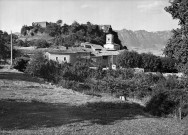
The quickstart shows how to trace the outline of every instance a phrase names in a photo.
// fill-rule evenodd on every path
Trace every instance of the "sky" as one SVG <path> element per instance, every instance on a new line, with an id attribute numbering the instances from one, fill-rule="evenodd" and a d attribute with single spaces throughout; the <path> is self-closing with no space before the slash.
<path id="1" fill-rule="evenodd" d="M 12 29 L 12 32 L 20 32 L 22 26 L 25 25 L 31 26 L 33 22 L 38 22 L 42 21 L 55 22 L 60 19 L 64 22 L 62 23 L 71 24 L 74 20 L 81 24 L 82 23 L 90 22 L 93 24 L 98 24 L 111 25 L 114 30 L 126 29 L 135 31 L 136 30 L 157 31 L 170 30 L 178 28 L 178 20 L 173 20 L 170 14 L 165 11 L 164 8 L 170 5 L 168 0 L 0 0 L 0 30 L 7 31 L 9 34 Z"/>

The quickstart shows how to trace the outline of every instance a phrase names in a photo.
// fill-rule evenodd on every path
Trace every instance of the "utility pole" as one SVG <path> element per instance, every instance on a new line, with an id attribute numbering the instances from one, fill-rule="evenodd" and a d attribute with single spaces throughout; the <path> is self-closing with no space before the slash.
<path id="1" fill-rule="evenodd" d="M 13 54 L 12 49 L 13 51 L 12 42 L 12 30 L 11 33 L 11 67 L 13 63 Z"/>

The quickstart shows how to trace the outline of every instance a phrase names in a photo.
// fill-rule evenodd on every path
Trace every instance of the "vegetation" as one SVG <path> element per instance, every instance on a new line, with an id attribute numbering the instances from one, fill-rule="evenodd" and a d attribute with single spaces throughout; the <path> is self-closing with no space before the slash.
<path id="1" fill-rule="evenodd" d="M 188 52 L 187 54 L 188 48 L 188 12 L 187 13 L 188 7 L 188 1 L 184 0 L 175 0 L 173 1 L 172 1 L 170 6 L 166 7 L 165 10 L 172 15 L 173 19 L 178 19 L 179 21 L 180 28 L 177 29 L 172 31 L 173 32 L 173 36 L 172 36 L 167 44 L 165 49 L 164 52 L 166 55 L 179 61 L 179 69 L 177 70 L 182 71 L 185 73 L 188 73 L 188 63 Z"/>
<path id="2" fill-rule="evenodd" d="M 33 45 L 34 46 L 36 46 L 38 48 L 46 48 L 50 46 L 50 42 L 49 44 L 46 40 L 42 39 L 38 39 L 40 40 L 36 40 Z"/>
<path id="3" fill-rule="evenodd" d="M 10 45 L 11 47 L 10 43 L 11 39 L 11 35 L 6 32 L 4 32 L 0 30 L 0 61 L 3 61 L 1 60 L 6 61 L 8 59 L 10 59 L 10 53 L 11 55 L 10 50 Z M 20 55 L 20 52 L 17 50 L 13 49 L 13 58 L 14 58 Z M 16 35 L 12 34 L 12 40 L 14 45 L 16 43 L 16 39 L 18 38 Z"/>
<path id="4" fill-rule="evenodd" d="M 149 53 L 145 53 L 139 54 L 137 52 L 133 51 L 128 51 L 126 50 L 119 55 L 118 54 L 117 63 L 119 64 L 118 66 L 125 68 L 145 68 L 143 69 L 147 72 L 154 72 L 171 73 L 177 73 L 177 66 L 176 68 L 177 61 L 174 59 L 167 57 L 159 57 Z"/>
<path id="5" fill-rule="evenodd" d="M 1 85 L 0 104 L 1 120 L 0 125 L 1 129 L 0 134 L 71 134 L 106 134 L 111 135 L 115 132 L 118 134 L 124 134 L 128 133 L 131 135 L 142 134 L 168 135 L 175 134 L 179 135 L 185 133 L 184 127 L 181 123 L 174 119 L 168 118 L 159 118 L 153 117 L 144 111 L 144 107 L 136 103 L 122 102 L 110 96 L 97 97 L 95 96 L 90 96 L 67 89 L 66 89 L 45 83 L 41 79 L 16 72 L 5 72 L 7 73 L 0 72 L 0 87 Z"/>
<path id="6" fill-rule="evenodd" d="M 22 72 L 24 72 L 30 59 L 27 57 L 17 57 L 14 61 L 13 67 L 18 70 Z"/>
<path id="7" fill-rule="evenodd" d="M 159 73 L 155 75 L 142 73 L 138 74 L 134 74 L 134 70 L 130 69 L 126 69 L 110 70 L 105 71 L 99 66 L 97 70 L 93 70 L 89 68 L 87 63 L 82 62 L 78 61 L 73 65 L 66 63 L 59 64 L 55 62 L 46 60 L 41 53 L 34 55 L 34 56 L 27 67 L 25 72 L 32 75 L 40 77 L 57 84 L 66 88 L 70 88 L 79 91 L 86 91 L 91 94 L 95 95 L 99 95 L 102 93 L 108 93 L 112 95 L 117 96 L 123 95 L 126 97 L 132 97 L 140 99 L 147 97 L 151 97 L 151 99 L 147 104 L 146 110 L 151 113 L 155 115 L 161 116 L 165 116 L 171 114 L 177 115 L 177 113 L 173 113 L 180 107 L 180 97 L 185 96 L 185 92 L 188 87 L 187 79 L 183 79 L 179 80 L 175 77 L 171 76 L 165 79 L 162 74 Z M 181 101 L 181 109 L 187 102 L 183 99 L 184 105 L 183 105 Z M 184 115 L 188 113 L 184 111 Z"/>
<path id="8" fill-rule="evenodd" d="M 88 22 L 85 24 L 79 24 L 79 23 L 75 21 L 70 25 L 67 25 L 65 22 L 62 26 L 62 20 L 59 20 L 55 23 L 51 23 L 53 22 L 47 23 L 47 24 L 46 28 L 42 28 L 42 27 L 38 25 L 26 26 L 27 25 L 22 26 L 21 33 L 23 35 L 30 35 L 32 36 L 38 34 L 39 32 L 48 34 L 53 37 L 54 37 L 54 42 L 52 43 L 58 46 L 79 46 L 81 42 L 88 42 L 101 45 L 105 44 L 106 33 L 102 31 L 99 27 L 99 25 L 91 24 L 93 23 Z M 111 27 L 109 30 L 109 33 L 112 33 L 114 36 L 114 42 L 121 45 L 121 41 L 119 40 L 117 32 L 113 31 Z"/>
<path id="9" fill-rule="evenodd" d="M 120 66 L 124 68 L 130 68 L 141 67 L 141 57 L 137 52 L 133 51 L 125 51 L 119 55 L 118 58 L 117 62 L 119 65 Z"/>

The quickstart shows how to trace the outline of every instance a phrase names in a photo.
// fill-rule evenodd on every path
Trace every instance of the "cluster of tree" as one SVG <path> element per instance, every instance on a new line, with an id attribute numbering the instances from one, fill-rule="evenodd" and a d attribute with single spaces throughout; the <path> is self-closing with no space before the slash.
<path id="1" fill-rule="evenodd" d="M 39 40 L 30 40 L 32 41 L 24 40 L 26 41 L 21 40 L 17 40 L 16 43 L 17 46 L 24 47 L 34 46 L 38 48 L 46 48 L 50 47 L 51 44 L 46 41 L 47 40 L 41 39 L 37 39 Z"/>
<path id="2" fill-rule="evenodd" d="M 33 36 L 37 33 L 39 32 L 42 33 L 45 31 L 45 28 L 43 28 L 39 25 L 36 25 L 32 24 L 32 26 L 23 25 L 21 29 L 21 34 L 25 36 L 28 35 L 29 32 L 31 36 Z"/>
<path id="3" fill-rule="evenodd" d="M 39 30 L 41 33 L 44 32 L 55 38 L 54 43 L 55 45 L 62 46 L 75 46 L 80 45 L 81 42 L 88 42 L 96 44 L 103 45 L 105 44 L 106 33 L 101 29 L 100 29 L 99 25 L 95 25 L 89 22 L 88 22 L 85 24 L 79 24 L 79 23 L 75 21 L 70 25 L 69 25 L 65 23 L 62 26 L 62 20 L 59 20 L 55 23 L 50 22 L 46 27 L 47 28 L 42 28 L 42 27 L 38 25 L 28 26 L 24 25 L 21 30 L 21 34 L 26 36 L 27 32 L 32 30 L 33 34 L 38 32 Z M 117 32 L 113 31 L 111 27 L 109 30 L 109 33 L 112 33 L 114 36 L 114 42 L 121 45 L 121 41 L 119 40 Z"/>
<path id="4" fill-rule="evenodd" d="M 24 71 L 29 74 L 35 76 L 41 77 L 46 79 L 49 81 L 56 82 L 56 83 L 63 78 L 65 80 L 73 81 L 82 82 L 88 77 L 90 72 L 88 71 L 90 70 L 88 65 L 85 63 L 79 61 L 77 62 L 73 65 L 71 65 L 67 63 L 63 64 L 59 64 L 59 63 L 53 61 L 49 61 L 46 59 L 45 58 L 42 52 L 39 52 L 34 55 Z"/>
<path id="5" fill-rule="evenodd" d="M 179 70 L 184 72 L 187 73 L 188 73 L 188 35 L 188 1 L 186 0 L 174 0 L 170 2 L 171 5 L 165 8 L 166 11 L 172 15 L 173 19 L 175 19 L 179 20 L 179 24 L 180 28 L 172 30 L 173 35 L 168 42 L 165 48 L 164 53 L 169 57 L 177 59 L 179 62 L 179 67 L 178 65 Z"/>
<path id="6" fill-rule="evenodd" d="M 63 46 L 70 45 L 77 45 L 81 42 L 88 42 L 101 45 L 105 44 L 106 33 L 101 29 L 100 29 L 99 25 L 95 25 L 89 22 L 88 22 L 85 24 L 79 24 L 79 23 L 75 21 L 70 25 L 64 24 L 61 28 L 59 35 L 56 39 L 55 43 L 57 44 L 55 45 L 65 45 Z M 117 32 L 113 31 L 111 27 L 109 30 L 109 33 L 112 33 L 114 36 L 114 42 L 121 45 L 121 42 L 118 37 Z"/>
<path id="7" fill-rule="evenodd" d="M 122 95 L 129 97 L 133 97 L 142 98 L 150 96 L 152 98 L 148 102 L 146 106 L 146 111 L 158 116 L 173 114 L 179 108 L 183 108 L 187 101 L 187 95 L 184 91 L 188 88 L 188 79 L 178 79 L 173 76 L 166 78 L 165 79 L 161 73 L 155 75 L 149 74 L 135 74 L 133 69 L 129 69 L 107 70 L 102 70 L 102 67 L 100 66 L 95 70 L 89 68 L 88 63 L 78 61 L 73 65 L 67 63 L 61 64 L 54 61 L 49 61 L 45 59 L 43 53 L 38 53 L 32 57 L 29 63 L 26 67 L 25 72 L 31 75 L 41 77 L 49 81 L 66 88 L 70 88 L 79 91 L 85 90 L 89 93 L 94 95 L 102 93 L 110 93 L 117 96 Z M 180 113 L 184 115 L 184 116 L 188 114 L 187 110 L 181 109 L 184 110 Z M 180 97 L 182 101 L 180 103 Z"/>
<path id="8" fill-rule="evenodd" d="M 167 57 L 162 57 L 156 56 L 150 53 L 146 53 L 138 54 L 137 52 L 133 51 L 126 51 L 125 49 L 125 51 L 118 55 L 117 62 L 118 63 L 120 67 L 127 68 L 144 68 L 145 71 L 154 72 L 165 72 L 170 73 L 175 72 L 176 74 L 177 70 L 176 68 L 177 60 Z"/>
<path id="9" fill-rule="evenodd" d="M 10 58 L 10 54 L 11 54 L 10 52 L 10 48 L 11 44 L 10 46 L 11 39 L 11 35 L 6 32 L 3 32 L 1 29 L 0 31 L 0 61 L 3 60 L 5 60 Z M 12 40 L 14 45 L 16 43 L 16 39 L 19 38 L 14 34 L 12 34 Z M 13 55 L 15 58 L 18 54 L 19 56 L 19 52 L 15 50 L 13 50 Z"/>

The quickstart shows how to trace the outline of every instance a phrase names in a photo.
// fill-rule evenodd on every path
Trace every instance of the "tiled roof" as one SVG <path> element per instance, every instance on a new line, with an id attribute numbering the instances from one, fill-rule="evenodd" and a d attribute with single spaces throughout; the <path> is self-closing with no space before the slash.
<path id="1" fill-rule="evenodd" d="M 94 55 L 99 57 L 100 56 L 105 56 L 118 55 L 120 54 L 119 51 L 103 51 L 99 52 L 95 52 L 93 53 Z"/>
<path id="2" fill-rule="evenodd" d="M 83 43 L 81 43 L 81 47 L 83 45 L 89 45 L 93 47 L 94 49 L 98 49 L 103 50 L 104 48 L 100 45 L 94 44 L 87 42 Z"/>
<path id="3" fill-rule="evenodd" d="M 86 49 L 88 48 L 78 47 L 73 47 L 69 48 L 67 50 L 55 49 L 54 49 L 46 52 L 48 52 L 52 54 L 69 54 L 72 53 L 70 54 L 77 53 L 89 53 L 91 52 Z"/>

